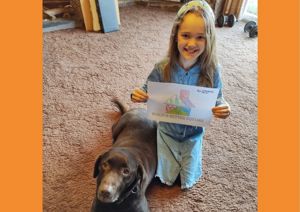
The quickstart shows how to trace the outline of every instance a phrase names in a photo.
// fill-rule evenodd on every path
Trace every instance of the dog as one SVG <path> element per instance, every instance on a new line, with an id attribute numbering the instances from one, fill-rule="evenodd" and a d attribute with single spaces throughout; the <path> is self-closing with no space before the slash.
<path id="1" fill-rule="evenodd" d="M 123 104 L 116 99 L 112 101 L 118 108 L 122 115 L 120 119 L 112 126 L 112 132 L 113 144 L 111 149 L 98 157 L 95 163 L 94 170 L 94 178 L 97 178 L 96 194 L 91 207 L 91 212 L 149 212 L 148 203 L 145 194 L 147 188 L 155 174 L 157 163 L 156 141 L 157 137 L 157 126 L 156 121 L 148 120 L 146 110 L 142 108 L 127 110 Z"/>

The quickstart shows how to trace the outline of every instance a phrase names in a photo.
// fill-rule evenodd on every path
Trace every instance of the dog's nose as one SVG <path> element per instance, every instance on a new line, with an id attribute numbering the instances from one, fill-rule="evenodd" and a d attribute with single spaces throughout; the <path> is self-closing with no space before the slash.
<path id="1" fill-rule="evenodd" d="M 105 190 L 101 190 L 100 193 L 100 194 L 102 197 L 102 198 L 106 199 L 111 198 L 111 193 L 109 191 Z"/>

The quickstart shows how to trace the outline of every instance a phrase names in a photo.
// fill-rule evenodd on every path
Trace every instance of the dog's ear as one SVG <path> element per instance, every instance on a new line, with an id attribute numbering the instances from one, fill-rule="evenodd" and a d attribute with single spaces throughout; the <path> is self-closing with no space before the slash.
<path id="1" fill-rule="evenodd" d="M 99 156 L 95 162 L 94 167 L 93 177 L 96 178 L 99 174 L 99 165 L 103 157 L 103 154 Z"/>

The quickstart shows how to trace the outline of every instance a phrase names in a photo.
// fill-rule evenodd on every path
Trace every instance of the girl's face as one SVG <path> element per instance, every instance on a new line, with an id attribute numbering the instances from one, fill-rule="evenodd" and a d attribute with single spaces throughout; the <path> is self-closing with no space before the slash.
<path id="1" fill-rule="evenodd" d="M 187 13 L 189 14 L 186 14 L 181 23 L 178 30 L 177 37 L 177 47 L 179 51 L 180 55 L 179 59 L 183 66 L 187 65 L 190 66 L 194 64 L 197 60 L 197 59 L 204 51 L 206 42 L 205 33 L 205 23 L 202 17 L 196 14 L 192 13 Z"/>

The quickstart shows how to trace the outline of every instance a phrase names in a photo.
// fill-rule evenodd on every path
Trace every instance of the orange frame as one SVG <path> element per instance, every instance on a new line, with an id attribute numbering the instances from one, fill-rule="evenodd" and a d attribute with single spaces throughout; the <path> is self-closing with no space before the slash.
<path id="1" fill-rule="evenodd" d="M 1 99 L 0 113 L 1 117 L 0 135 L 1 145 L 0 151 L 1 173 L 1 200 L 0 211 L 19 211 L 42 212 L 42 59 L 42 0 L 36 0 L 26 1 L 3 1 L 1 5 L 3 9 L 1 13 L 1 48 L 2 52 L 0 85 Z M 299 92 L 299 8 L 299 0 L 292 0 L 287 2 L 277 1 L 259 1 L 258 11 L 259 19 L 258 27 L 259 31 L 258 39 L 259 43 L 258 66 L 258 119 L 259 123 L 258 130 L 258 211 L 265 212 L 280 212 L 284 211 L 293 212 L 299 212 Z"/>

